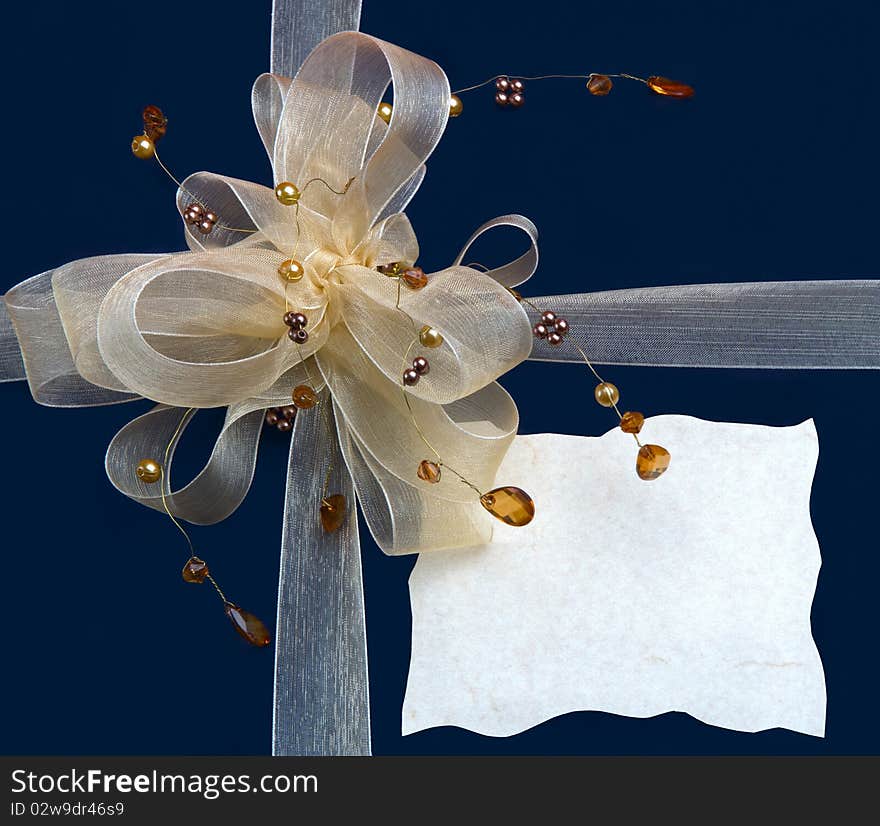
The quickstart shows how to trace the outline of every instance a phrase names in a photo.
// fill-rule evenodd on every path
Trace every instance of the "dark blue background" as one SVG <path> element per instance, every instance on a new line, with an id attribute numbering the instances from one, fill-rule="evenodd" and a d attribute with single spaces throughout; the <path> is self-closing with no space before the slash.
<path id="1" fill-rule="evenodd" d="M 664 74 L 694 83 L 698 96 L 685 103 L 654 98 L 639 84 L 620 82 L 608 99 L 591 98 L 577 80 L 527 84 L 527 104 L 518 112 L 497 110 L 488 89 L 465 96 L 465 115 L 452 122 L 410 211 L 428 270 L 446 266 L 475 225 L 498 214 L 520 210 L 542 230 L 542 265 L 527 295 L 673 283 L 876 275 L 877 116 L 876 36 L 879 11 L 869 3 L 733 2 L 476 3 L 457 0 L 431 5 L 368 0 L 361 29 L 438 60 L 458 88 L 497 73 L 620 71 Z M 0 752 L 39 754 L 266 753 L 270 748 L 272 651 L 250 649 L 233 634 L 213 593 L 182 584 L 178 572 L 187 554 L 169 521 L 120 497 L 103 477 L 102 454 L 115 431 L 146 404 L 76 411 L 36 407 L 23 384 L 0 385 L 3 432 L 3 663 Z M 269 2 L 46 2 L 6 10 L 2 39 L 5 268 L 0 289 L 67 260 L 107 252 L 174 250 L 183 246 L 172 186 L 153 165 L 133 160 L 128 148 L 146 102 L 159 104 L 172 119 L 162 156 L 180 176 L 202 168 L 271 184 L 268 164 L 251 119 L 249 98 L 252 79 L 268 67 Z M 679 713 L 642 721 L 593 712 L 569 714 L 515 737 L 497 740 L 446 727 L 401 739 L 399 721 L 409 656 L 408 576 L 415 558 L 387 558 L 365 537 L 364 555 L 375 754 L 876 753 L 880 745 L 876 653 L 876 378 L 868 372 L 782 372 L 615 368 L 606 371 L 639 410 L 788 426 L 814 416 L 822 445 L 811 509 L 824 560 L 813 611 L 813 628 L 827 673 L 828 735 L 822 740 L 779 730 L 749 735 L 709 727 Z M 195 541 L 235 600 L 273 623 L 287 438 L 267 433 L 250 497 L 226 524 L 193 530 Z M 519 401 L 523 432 L 602 433 L 612 425 L 581 371 L 564 365 L 525 364 L 503 380 Z M 208 454 L 208 432 L 188 450 L 191 465 Z M 511 253 L 497 242 L 479 253 L 492 263 Z"/>

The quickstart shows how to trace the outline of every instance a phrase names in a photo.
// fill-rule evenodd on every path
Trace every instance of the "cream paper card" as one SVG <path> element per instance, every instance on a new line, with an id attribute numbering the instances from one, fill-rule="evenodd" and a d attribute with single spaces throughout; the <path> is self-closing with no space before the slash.
<path id="1" fill-rule="evenodd" d="M 711 725 L 752 732 L 777 727 L 822 737 L 826 698 L 822 664 L 811 634 L 810 611 L 821 560 L 809 513 L 811 484 L 818 454 L 817 434 L 811 420 L 790 428 L 711 422 L 670 414 L 647 420 L 642 442 L 662 444 L 673 454 L 670 469 L 656 481 L 644 482 L 636 477 L 634 440 L 617 429 L 595 438 L 550 434 L 517 437 L 499 473 L 498 484 L 515 484 L 532 494 L 538 511 L 531 525 L 519 529 L 497 524 L 492 543 L 478 548 L 420 555 L 410 579 L 413 621 L 411 666 L 403 710 L 403 734 L 449 724 L 492 736 L 509 736 L 573 710 L 597 710 L 641 718 L 679 710 Z"/>

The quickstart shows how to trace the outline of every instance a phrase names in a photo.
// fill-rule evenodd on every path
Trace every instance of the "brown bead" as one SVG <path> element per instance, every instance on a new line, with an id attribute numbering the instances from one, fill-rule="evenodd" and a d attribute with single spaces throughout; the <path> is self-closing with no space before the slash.
<path id="1" fill-rule="evenodd" d="M 553 332 L 548 334 L 546 339 L 549 345 L 554 346 L 559 346 L 563 342 L 563 338 L 559 333 Z"/>
<path id="2" fill-rule="evenodd" d="M 544 324 L 539 322 L 534 325 L 532 329 L 533 334 L 536 338 L 543 339 L 547 337 L 548 333 L 548 328 Z"/>
<path id="3" fill-rule="evenodd" d="M 535 514 L 534 502 L 528 494 L 520 488 L 512 486 L 505 486 L 491 490 L 481 496 L 480 501 L 484 508 L 501 521 L 509 525 L 517 527 L 524 526 L 531 522 Z"/>
<path id="4" fill-rule="evenodd" d="M 199 584 L 203 583 L 209 574 L 209 569 L 207 563 L 196 556 L 192 556 L 187 562 L 182 570 L 182 577 L 185 582 Z"/>
<path id="5" fill-rule="evenodd" d="M 295 319 L 296 313 L 293 311 L 289 311 L 284 314 L 283 319 L 285 325 L 291 327 L 297 326 Z"/>
<path id="6" fill-rule="evenodd" d="M 671 456 L 665 448 L 657 445 L 648 444 L 641 447 L 638 453 L 636 469 L 639 477 L 644 480 L 649 481 L 657 478 L 665 472 L 671 463 Z"/>
<path id="7" fill-rule="evenodd" d="M 524 95 L 520 93 L 515 93 L 510 95 L 508 101 L 510 106 L 517 108 L 521 107 L 524 102 Z"/>
<path id="8" fill-rule="evenodd" d="M 288 336 L 294 343 L 302 345 L 308 341 L 309 336 L 308 332 L 304 329 L 298 327 L 296 328 L 292 328 L 288 330 Z"/>
<path id="9" fill-rule="evenodd" d="M 569 330 L 569 325 L 566 319 L 562 318 L 558 318 L 554 324 L 554 328 L 555 332 L 563 336 L 567 334 Z"/>
<path id="10" fill-rule="evenodd" d="M 419 380 L 420 376 L 418 372 L 413 368 L 411 368 L 404 371 L 403 378 L 403 384 L 409 386 L 413 386 L 417 384 Z"/>
<path id="11" fill-rule="evenodd" d="M 617 387 L 613 384 L 609 382 L 601 382 L 594 390 L 594 397 L 599 404 L 605 407 L 613 407 L 619 400 L 619 392 Z"/>
<path id="12" fill-rule="evenodd" d="M 496 80 L 495 85 L 496 89 L 501 92 L 505 92 L 509 91 L 510 87 L 510 82 L 509 78 L 505 77 L 500 77 Z"/>
<path id="13" fill-rule="evenodd" d="M 518 79 L 511 79 L 509 88 L 511 92 L 516 93 L 522 93 L 524 90 L 524 84 L 522 80 Z"/>
<path id="14" fill-rule="evenodd" d="M 412 368 L 421 376 L 428 374 L 429 370 L 429 364 L 426 358 L 419 356 L 413 359 Z"/>
<path id="15" fill-rule="evenodd" d="M 620 427 L 623 432 L 633 434 L 637 434 L 641 431 L 645 419 L 643 414 L 639 412 L 627 411 L 621 416 Z"/>
<path id="16" fill-rule="evenodd" d="M 307 317 L 302 313 L 294 311 L 289 311 L 283 316 L 284 324 L 295 329 L 299 329 L 304 328 L 307 324 Z"/>
<path id="17" fill-rule="evenodd" d="M 225 611 L 236 630 L 242 637 L 254 646 L 263 647 L 268 646 L 271 640 L 268 630 L 259 618 L 230 602 L 225 602 Z"/>
<path id="18" fill-rule="evenodd" d="M 214 221 L 209 220 L 205 217 L 197 224 L 197 228 L 201 233 L 206 235 L 212 232 L 215 224 Z"/>
<path id="19" fill-rule="evenodd" d="M 437 463 L 427 460 L 422 460 L 419 465 L 417 470 L 417 474 L 420 479 L 431 484 L 439 483 L 441 479 L 441 468 Z"/>
<path id="20" fill-rule="evenodd" d="M 402 274 L 401 278 L 404 284 L 411 289 L 415 290 L 419 290 L 425 287 L 428 283 L 428 277 L 420 267 L 413 267 L 405 270 Z"/>
<path id="21" fill-rule="evenodd" d="M 159 107 L 152 105 L 148 105 L 143 110 L 142 115 L 144 126 L 144 133 L 155 142 L 159 140 L 166 134 L 168 121 Z"/>
<path id="22" fill-rule="evenodd" d="M 385 275 L 392 277 L 398 276 L 405 268 L 401 262 L 391 262 L 391 263 L 377 266 L 377 271 Z"/>
<path id="23" fill-rule="evenodd" d="M 293 427 L 293 421 L 288 419 L 282 419 L 277 422 L 276 428 L 281 432 L 290 432 Z"/>
<path id="24" fill-rule="evenodd" d="M 291 405 L 287 405 L 277 408 L 278 412 L 280 416 L 286 419 L 292 419 L 295 417 L 298 408 L 292 404 Z"/>
<path id="25" fill-rule="evenodd" d="M 551 325 L 555 323 L 557 317 L 556 314 L 550 311 L 545 311 L 547 312 L 542 313 L 541 320 L 545 325 Z"/>
<path id="26" fill-rule="evenodd" d="M 136 468 L 136 476 L 143 482 L 147 484 L 152 484 L 156 482 L 161 478 L 162 472 L 161 465 L 155 459 L 143 459 L 138 464 Z"/>
<path id="27" fill-rule="evenodd" d="M 610 77 L 600 74 L 593 74 L 587 82 L 586 87 L 590 94 L 597 96 L 605 96 L 609 94 L 613 87 L 613 83 Z"/>
<path id="28" fill-rule="evenodd" d="M 296 408 L 301 409 L 312 409 L 318 402 L 318 398 L 316 392 L 309 385 L 297 385 L 292 392 L 292 401 Z"/>
<path id="29" fill-rule="evenodd" d="M 646 81 L 649 88 L 655 93 L 659 95 L 680 98 L 691 98 L 694 94 L 694 89 L 689 85 L 660 76 L 650 76 Z"/>
<path id="30" fill-rule="evenodd" d="M 340 494 L 323 497 L 320 508 L 320 515 L 322 526 L 325 532 L 329 533 L 333 533 L 339 529 L 345 520 L 346 514 L 346 499 L 344 495 Z"/>
<path id="31" fill-rule="evenodd" d="M 205 210 L 203 206 L 197 202 L 193 202 L 188 205 L 184 211 L 183 216 L 186 223 L 192 225 L 198 224 L 202 220 L 205 215 Z"/>
<path id="32" fill-rule="evenodd" d="M 279 415 L 276 409 L 273 408 L 268 410 L 265 415 L 265 420 L 266 424 L 270 426 L 274 426 L 278 423 L 279 419 Z"/>
<path id="33" fill-rule="evenodd" d="M 495 103 L 501 106 L 506 106 L 509 102 L 509 97 L 507 93 L 500 91 L 495 94 Z"/>

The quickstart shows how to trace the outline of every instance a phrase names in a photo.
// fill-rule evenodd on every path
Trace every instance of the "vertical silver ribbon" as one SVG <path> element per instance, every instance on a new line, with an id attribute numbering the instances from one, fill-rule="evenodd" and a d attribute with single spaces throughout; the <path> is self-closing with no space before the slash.
<path id="1" fill-rule="evenodd" d="M 285 77 L 294 77 L 305 58 L 322 40 L 340 31 L 358 31 L 360 22 L 361 0 L 274 0 L 271 41 L 271 73 Z"/>
<path id="2" fill-rule="evenodd" d="M 351 478 L 340 452 L 329 393 L 323 392 L 321 405 L 297 415 L 291 442 L 282 541 L 277 616 L 273 736 L 273 755 L 370 755 L 369 691 L 361 564 L 355 495 Z M 320 518 L 321 497 L 343 494 L 347 503 L 345 521 L 335 533 L 324 532 Z"/>
<path id="3" fill-rule="evenodd" d="M 325 392 L 319 407 L 298 414 L 291 440 L 284 516 L 278 598 L 273 723 L 273 755 L 367 755 L 371 754 L 367 657 L 360 550 L 354 487 L 340 451 L 329 394 Z M 271 73 L 293 78 L 307 55 L 325 38 L 338 32 L 359 29 L 361 0 L 274 0 L 271 42 Z M 344 494 L 347 512 L 343 525 L 335 533 L 325 533 L 320 522 L 320 505 L 323 494 Z"/>

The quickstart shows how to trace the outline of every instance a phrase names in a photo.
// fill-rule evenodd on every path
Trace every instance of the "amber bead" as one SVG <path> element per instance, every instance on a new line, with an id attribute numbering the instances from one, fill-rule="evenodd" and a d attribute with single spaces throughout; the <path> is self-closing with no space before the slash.
<path id="1" fill-rule="evenodd" d="M 339 529 L 345 520 L 346 512 L 346 499 L 344 495 L 340 494 L 323 497 L 320 508 L 320 515 L 322 526 L 325 532 L 329 533 L 333 533 Z"/>
<path id="2" fill-rule="evenodd" d="M 162 473 L 161 466 L 156 460 L 150 459 L 143 459 L 138 464 L 136 468 L 136 475 L 141 481 L 147 484 L 152 484 L 158 481 L 161 477 Z"/>
<path id="3" fill-rule="evenodd" d="M 429 325 L 426 325 L 421 328 L 419 335 L 420 344 L 425 347 L 431 349 L 441 346 L 444 340 L 442 334 L 437 330 Z"/>
<path id="4" fill-rule="evenodd" d="M 187 562 L 183 568 L 182 573 L 182 577 L 186 582 L 199 584 L 203 583 L 209 574 L 209 569 L 207 563 L 203 560 L 196 556 L 192 556 Z"/>
<path id="5" fill-rule="evenodd" d="M 303 265 L 298 261 L 294 259 L 287 259 L 280 264 L 278 268 L 278 274 L 285 282 L 294 283 L 300 281 L 303 277 L 305 273 Z"/>
<path id="6" fill-rule="evenodd" d="M 406 269 L 400 276 L 404 284 L 409 288 L 413 290 L 419 290 L 425 287 L 428 283 L 428 277 L 419 266 Z"/>
<path id="7" fill-rule="evenodd" d="M 691 98 L 694 94 L 694 89 L 689 85 L 660 76 L 650 76 L 646 81 L 649 88 L 655 93 L 663 96 L 667 96 L 679 98 Z"/>
<path id="8" fill-rule="evenodd" d="M 535 507 L 532 498 L 520 488 L 512 486 L 505 486 L 489 491 L 481 496 L 480 501 L 484 508 L 499 520 L 509 525 L 517 527 L 524 526 L 531 522 L 535 514 Z"/>
<path id="9" fill-rule="evenodd" d="M 587 82 L 586 87 L 590 94 L 597 96 L 604 96 L 609 94 L 613 86 L 613 83 L 610 77 L 600 74 L 593 74 Z"/>
<path id="10" fill-rule="evenodd" d="M 155 147 L 154 143 L 146 134 L 136 136 L 132 139 L 131 150 L 135 157 L 141 159 L 149 159 L 153 157 L 155 153 Z"/>
<path id="11" fill-rule="evenodd" d="M 264 647 L 268 645 L 271 639 L 268 630 L 261 620 L 249 612 L 230 602 L 225 602 L 225 611 L 236 630 L 243 638 L 253 645 L 259 647 Z"/>
<path id="12" fill-rule="evenodd" d="M 670 465 L 671 455 L 666 449 L 658 445 L 649 444 L 641 447 L 638 453 L 636 468 L 638 476 L 644 480 L 649 481 L 657 478 L 665 472 Z"/>
<path id="13" fill-rule="evenodd" d="M 613 407 L 619 400 L 619 392 L 616 386 L 609 382 L 602 382 L 594 389 L 594 395 L 597 402 L 604 407 Z"/>
<path id="14" fill-rule="evenodd" d="M 159 140 L 166 134 L 168 121 L 161 109 L 154 105 L 147 105 L 142 112 L 142 117 L 144 125 L 144 133 L 155 142 Z"/>
<path id="15" fill-rule="evenodd" d="M 449 107 L 449 116 L 453 118 L 459 116 L 463 110 L 463 106 L 461 98 L 454 94 L 450 96 Z"/>
<path id="16" fill-rule="evenodd" d="M 393 109 L 392 105 L 386 102 L 383 102 L 379 104 L 377 111 L 378 116 L 387 124 L 389 124 L 392 116 Z"/>
<path id="17" fill-rule="evenodd" d="M 641 431 L 645 419 L 643 414 L 639 412 L 627 411 L 622 416 L 620 422 L 620 427 L 623 432 L 633 434 L 637 434 Z"/>
<path id="18" fill-rule="evenodd" d="M 285 181 L 278 184 L 275 189 L 275 194 L 277 199 L 282 205 L 289 206 L 296 204 L 300 200 L 301 193 L 299 189 L 294 183 Z"/>
<path id="19" fill-rule="evenodd" d="M 316 392 L 309 385 L 297 385 L 292 392 L 292 400 L 295 407 L 299 409 L 311 409 L 317 404 L 318 400 Z"/>
<path id="20" fill-rule="evenodd" d="M 431 484 L 439 483 L 441 476 L 441 468 L 437 463 L 427 460 L 422 460 L 419 465 L 417 470 L 417 474 L 420 479 Z"/>

